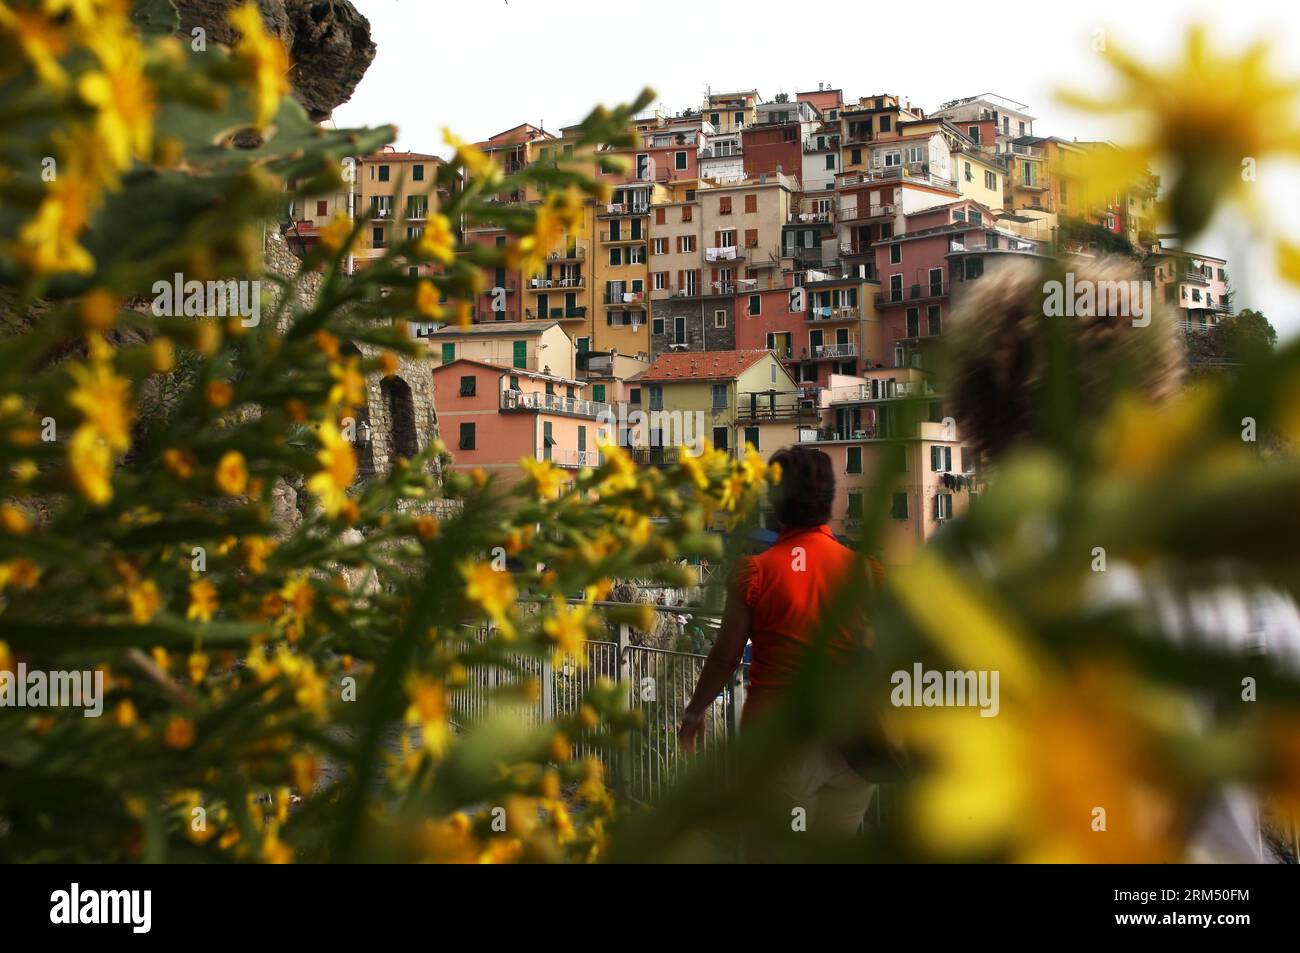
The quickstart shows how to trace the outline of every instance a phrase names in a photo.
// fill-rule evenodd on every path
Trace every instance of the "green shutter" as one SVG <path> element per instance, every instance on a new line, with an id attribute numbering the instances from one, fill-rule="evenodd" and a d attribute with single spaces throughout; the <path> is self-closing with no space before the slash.
<path id="1" fill-rule="evenodd" d="M 445 343 L 441 345 L 442 357 L 442 363 L 449 363 L 455 360 L 455 343 Z"/>
<path id="2" fill-rule="evenodd" d="M 527 342 L 522 340 L 513 342 L 513 366 L 517 368 L 527 368 Z"/>
<path id="3" fill-rule="evenodd" d="M 604 402 L 605 400 L 606 385 L 602 384 L 597 384 L 593 386 L 592 399 L 596 402 Z"/>
<path id="4" fill-rule="evenodd" d="M 577 438 L 577 448 L 580 453 L 586 450 L 586 427 L 581 425 L 578 427 Z"/>

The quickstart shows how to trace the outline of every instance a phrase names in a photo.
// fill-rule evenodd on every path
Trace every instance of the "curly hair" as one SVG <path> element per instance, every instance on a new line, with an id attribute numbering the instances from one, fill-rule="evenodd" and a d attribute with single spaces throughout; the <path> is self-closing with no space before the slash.
<path id="1" fill-rule="evenodd" d="M 837 485 L 830 457 L 824 451 L 798 443 L 773 453 L 770 462 L 780 467 L 781 478 L 770 494 L 776 516 L 784 528 L 816 527 L 829 522 Z"/>
<path id="2" fill-rule="evenodd" d="M 1011 261 L 973 281 L 949 318 L 943 370 L 952 406 L 969 446 L 991 459 L 1032 438 L 1047 394 L 1043 391 L 1048 350 L 1047 322 L 1061 322 L 1059 341 L 1073 357 L 1075 395 L 1084 417 L 1098 418 L 1125 386 L 1157 402 L 1177 391 L 1185 366 L 1184 350 L 1169 310 L 1152 301 L 1150 324 L 1135 326 L 1131 315 L 1112 314 L 1116 302 L 1098 293 L 1092 314 L 1075 317 L 1053 317 L 1047 307 L 1049 282 L 1072 274 L 1073 284 L 1131 282 L 1141 277 L 1132 261 L 1114 258 L 1078 263 L 1052 263 L 1045 267 L 1029 261 Z"/>

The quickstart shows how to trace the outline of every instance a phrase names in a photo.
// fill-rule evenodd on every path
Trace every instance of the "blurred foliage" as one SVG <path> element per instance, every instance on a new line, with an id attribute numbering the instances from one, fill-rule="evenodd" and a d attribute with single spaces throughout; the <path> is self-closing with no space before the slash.
<path id="1" fill-rule="evenodd" d="M 323 276 L 316 296 L 261 268 L 262 225 L 282 207 L 288 181 L 309 194 L 339 187 L 340 161 L 391 140 L 393 130 L 322 131 L 286 96 L 285 56 L 243 7 L 239 48 L 192 51 L 168 35 L 137 35 L 124 2 L 8 1 L 0 5 L 0 295 L 0 670 L 100 670 L 108 692 L 103 718 L 72 709 L 0 708 L 0 859 L 31 861 L 230 861 L 716 859 L 746 855 L 831 859 L 1173 859 L 1214 786 L 1244 779 L 1293 811 L 1300 797 L 1299 682 L 1264 661 L 1152 641 L 1128 614 L 1099 608 L 1087 597 L 1095 546 L 1114 560 L 1167 568 L 1190 589 L 1225 558 L 1242 581 L 1297 591 L 1300 467 L 1289 453 L 1262 458 L 1240 439 L 1243 416 L 1290 441 L 1300 433 L 1300 349 L 1254 355 L 1247 373 L 1159 408 L 1121 399 L 1105 421 L 1082 420 L 1069 400 L 1044 401 L 1045 426 L 1063 439 L 1006 461 L 967 519 L 954 524 L 882 593 L 843 591 L 825 628 L 869 607 L 878 633 L 876 652 L 846 662 L 812 651 L 776 713 L 741 735 L 728 759 L 704 759 L 651 812 L 616 801 L 604 771 L 637 721 L 624 688 L 599 679 L 555 722 L 535 725 L 508 712 L 538 694 L 537 664 L 584 660 L 584 643 L 621 621 L 646 626 L 643 610 L 598 608 L 616 579 L 684 582 L 673 559 L 723 556 L 714 525 L 741 526 L 773 473 L 755 456 L 707 452 L 669 469 L 641 469 L 611 446 L 601 467 L 571 475 L 534 461 L 523 484 L 503 491 L 483 474 L 445 473 L 441 443 L 360 485 L 345 428 L 372 378 L 423 352 L 404 331 L 407 320 L 466 320 L 491 267 L 525 267 L 593 201 L 609 198 L 587 159 L 533 166 L 506 177 L 473 147 L 449 136 L 456 155 L 429 186 L 452 195 L 423 231 L 352 277 L 341 267 L 367 220 L 334 222 L 305 264 Z M 888 709 L 889 673 L 919 661 L 936 668 L 996 668 L 1003 674 L 1002 716 L 952 709 L 894 710 L 888 730 L 915 752 L 915 773 L 882 756 L 877 777 L 898 783 L 886 824 L 853 841 L 790 833 L 789 813 L 763 793 L 786 755 L 808 744 L 855 740 Z M 180 271 L 189 279 L 260 278 L 267 283 L 261 324 L 151 312 L 152 283 Z M 501 714 L 461 732 L 450 724 L 458 690 L 484 669 L 500 673 Z M 651 99 L 589 115 L 577 144 L 631 146 L 630 117 Z M 500 224 L 512 236 L 503 248 L 459 245 L 454 222 Z M 310 499 L 296 530 L 271 520 L 273 493 L 289 485 Z M 1176 714 L 1190 698 L 1218 698 L 1228 716 L 1199 729 Z M 888 515 L 885 485 L 864 514 L 863 549 L 875 551 Z M 531 207 L 493 203 L 492 194 L 530 185 L 546 197 Z M 1073 380 L 1069 348 L 1053 348 L 1048 381 Z M 1111 807 L 1112 835 L 1098 837 L 1087 826 L 1095 804 Z M 1259 702 L 1239 702 L 1243 674 L 1259 679 Z M 1199 201 L 1218 204 L 1220 180 L 1209 177 Z M 169 22 L 155 1 L 139 23 Z M 499 551 L 523 569 L 499 572 Z M 468 625 L 489 619 L 488 638 Z"/>

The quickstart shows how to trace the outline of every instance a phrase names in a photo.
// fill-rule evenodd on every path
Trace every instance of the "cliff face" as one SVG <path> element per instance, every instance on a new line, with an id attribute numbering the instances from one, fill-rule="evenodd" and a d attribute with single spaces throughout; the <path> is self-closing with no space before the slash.
<path id="1" fill-rule="evenodd" d="M 296 97 L 316 122 L 328 118 L 334 108 L 349 99 L 374 57 L 376 49 L 370 34 L 370 24 L 348 0 L 257 0 L 268 31 L 277 36 L 289 51 L 292 64 L 291 79 Z M 230 45 L 238 35 L 227 19 L 230 10 L 241 4 L 244 0 L 174 0 L 180 16 L 182 34 L 189 36 L 194 27 L 203 27 L 209 40 Z"/>

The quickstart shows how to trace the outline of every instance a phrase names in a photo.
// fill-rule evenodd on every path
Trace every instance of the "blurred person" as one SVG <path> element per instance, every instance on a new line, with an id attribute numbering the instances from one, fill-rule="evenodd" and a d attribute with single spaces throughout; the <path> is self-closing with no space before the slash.
<path id="1" fill-rule="evenodd" d="M 781 478 L 770 494 L 781 532 L 771 546 L 759 555 L 742 558 L 730 580 L 719 634 L 708 655 L 678 731 L 684 751 L 693 752 L 708 710 L 741 664 L 748 643 L 752 648 L 749 685 L 742 717 L 742 727 L 749 724 L 781 695 L 814 643 L 823 616 L 844 585 L 864 570 L 861 555 L 837 541 L 828 528 L 836 484 L 831 459 L 820 450 L 797 444 L 774 454 L 770 463 L 780 467 Z M 808 830 L 831 835 L 851 835 L 858 830 L 871 803 L 876 786 L 855 767 L 852 749 L 820 745 L 800 753 L 777 774 L 777 790 L 790 805 L 804 808 Z M 860 626 L 830 632 L 826 650 L 835 658 L 867 649 L 870 635 Z M 867 557 L 866 576 L 873 585 L 883 579 L 883 567 L 873 558 Z"/>
<path id="2" fill-rule="evenodd" d="M 1181 338 L 1168 310 L 1159 306 L 1137 323 L 1127 314 L 1109 314 L 1103 302 L 1090 317 L 1044 317 L 1045 279 L 1055 277 L 1032 262 L 1009 262 L 974 281 L 948 320 L 943 378 L 966 446 L 994 467 L 1006 454 L 1035 443 L 1041 407 L 1046 403 L 1043 328 L 1045 321 L 1069 321 L 1077 378 L 1073 389 L 1083 418 L 1099 421 L 1125 386 L 1156 405 L 1181 391 L 1186 364 Z M 1265 587 L 1241 585 L 1229 564 L 1210 568 L 1211 582 L 1194 585 L 1178 565 L 1154 563 L 1142 569 L 1111 559 L 1105 572 L 1093 573 L 1087 595 L 1096 607 L 1128 609 L 1148 635 L 1184 644 L 1196 643 L 1246 654 L 1267 654 L 1300 670 L 1300 612 L 1291 596 Z M 1185 851 L 1189 861 L 1238 863 L 1275 862 L 1261 838 L 1258 798 L 1238 785 L 1216 791 L 1202 813 Z M 1132 281 L 1140 277 L 1131 261 L 1103 259 L 1069 266 L 1077 283 Z M 1197 701 L 1187 716 L 1194 726 L 1206 724 L 1213 714 L 1206 703 Z M 987 566 L 987 554 L 973 554 L 973 564 Z"/>

